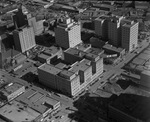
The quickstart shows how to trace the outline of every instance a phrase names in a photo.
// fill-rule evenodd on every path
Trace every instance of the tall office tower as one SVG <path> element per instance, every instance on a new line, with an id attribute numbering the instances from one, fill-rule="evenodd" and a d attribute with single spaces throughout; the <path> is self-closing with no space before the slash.
<path id="1" fill-rule="evenodd" d="M 102 37 L 102 39 L 107 40 L 108 38 L 108 24 L 109 16 L 105 15 L 103 15 L 95 19 L 95 32 L 97 35 Z"/>
<path id="2" fill-rule="evenodd" d="M 62 20 L 64 21 L 58 25 L 54 30 L 55 30 L 55 36 L 56 44 L 57 44 L 61 47 L 66 48 L 73 47 L 82 42 L 81 39 L 81 27 L 80 22 L 75 22 L 70 18 L 66 17 Z"/>
<path id="3" fill-rule="evenodd" d="M 16 28 L 19 28 L 25 25 L 28 25 L 28 19 L 31 18 L 31 14 L 29 14 L 24 6 L 21 6 L 19 7 L 17 12 L 14 13 L 16 14 L 12 16 L 14 24 Z"/>
<path id="4" fill-rule="evenodd" d="M 34 34 L 33 27 L 27 26 L 25 26 L 21 28 L 14 31 L 13 34 L 15 46 L 16 50 L 23 52 L 24 52 L 30 49 L 36 45 L 35 42 L 35 38 Z"/>
<path id="5" fill-rule="evenodd" d="M 121 31 L 120 24 L 121 20 L 125 17 L 121 16 L 113 16 L 111 17 L 110 18 L 110 19 L 108 23 L 108 35 L 109 43 L 113 45 L 114 46 L 118 47 L 121 46 Z"/>
<path id="6" fill-rule="evenodd" d="M 32 17 L 28 19 L 28 25 L 32 27 L 33 27 L 34 33 L 36 35 L 40 35 L 38 34 L 42 33 L 43 29 L 44 31 L 43 20 L 36 21 L 36 18 L 34 17 Z"/>
<path id="7" fill-rule="evenodd" d="M 123 48 L 124 48 L 128 51 L 130 52 L 131 51 L 137 47 L 138 43 L 138 24 L 140 23 L 129 20 L 125 20 L 127 19 L 123 20 L 122 19 L 121 29 L 122 43 L 123 44 L 121 44 Z"/>
<path id="8" fill-rule="evenodd" d="M 36 27 L 37 29 L 36 24 L 36 18 L 34 17 L 32 17 L 28 19 L 28 25 L 32 27 L 33 27 L 34 32 L 38 31 L 37 30 Z"/>
<path id="9" fill-rule="evenodd" d="M 5 47 L 3 43 L 3 39 L 4 41 L 7 37 L 7 35 L 5 34 L 1 34 L 0 37 L 0 68 L 4 67 L 3 66 L 3 60 L 4 52 L 6 52 Z"/>

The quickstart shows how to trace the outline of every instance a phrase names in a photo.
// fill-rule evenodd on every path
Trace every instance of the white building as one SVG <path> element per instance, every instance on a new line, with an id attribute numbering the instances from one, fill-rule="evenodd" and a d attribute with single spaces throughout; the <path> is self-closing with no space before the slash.
<path id="1" fill-rule="evenodd" d="M 121 30 L 122 40 L 121 44 L 123 48 L 130 52 L 131 51 L 135 49 L 137 47 L 138 43 L 138 24 L 139 26 L 138 22 L 136 22 L 129 20 L 123 20 L 123 25 L 122 23 Z"/>
<path id="2" fill-rule="evenodd" d="M 27 26 L 25 26 L 21 28 L 14 31 L 13 34 L 15 46 L 15 49 L 21 52 L 24 52 L 32 48 L 36 45 L 35 41 L 35 37 L 33 27 Z"/>
<path id="3" fill-rule="evenodd" d="M 79 22 L 75 22 L 70 18 L 64 18 L 62 23 L 61 23 L 54 29 L 55 31 L 55 36 L 56 44 L 60 45 L 59 46 L 67 49 L 67 48 L 76 46 L 77 44 L 81 43 L 81 26 Z"/>

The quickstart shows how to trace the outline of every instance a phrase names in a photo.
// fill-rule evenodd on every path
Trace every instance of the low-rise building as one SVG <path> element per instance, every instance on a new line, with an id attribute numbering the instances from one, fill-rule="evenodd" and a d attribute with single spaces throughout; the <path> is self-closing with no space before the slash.
<path id="1" fill-rule="evenodd" d="M 119 56 L 123 56 L 125 53 L 125 49 L 121 48 L 118 48 L 113 46 L 109 44 L 107 44 L 103 46 L 104 52 L 110 54 L 117 54 Z"/>
<path id="2" fill-rule="evenodd" d="M 59 84 L 57 84 L 57 79 L 56 81 L 57 77 L 56 75 L 60 73 L 62 70 L 55 67 L 51 65 L 45 64 L 44 64 L 39 67 L 38 68 L 38 74 L 39 80 L 41 83 L 54 89 L 57 89 Z"/>
<path id="3" fill-rule="evenodd" d="M 62 49 L 59 47 L 51 46 L 50 48 L 46 50 L 42 53 L 39 55 L 38 56 L 38 60 L 42 63 L 48 63 L 49 64 L 56 61 L 57 59 L 62 57 L 63 53 L 62 55 Z"/>
<path id="4" fill-rule="evenodd" d="M 17 98 L 16 101 L 21 103 L 25 105 L 31 109 L 36 110 L 34 111 L 38 112 L 39 116 L 36 117 L 33 122 L 43 122 L 49 119 L 53 113 L 57 112 L 60 108 L 60 102 L 57 100 L 51 97 L 47 94 L 43 92 L 36 89 L 36 88 L 32 88 L 30 89 L 22 95 Z"/>
<path id="5" fill-rule="evenodd" d="M 91 45 L 87 44 L 79 44 L 73 48 L 70 48 L 64 51 L 64 60 L 54 65 L 44 64 L 39 67 L 38 68 L 38 74 L 40 82 L 47 86 L 48 86 L 61 92 L 68 95 L 69 96 L 76 96 L 81 91 L 89 84 L 101 74 L 102 74 L 103 70 L 103 59 L 101 56 L 104 52 L 105 51 L 95 48 L 91 48 Z"/>
<path id="6" fill-rule="evenodd" d="M 15 83 L 11 83 L 6 86 L 5 87 L 1 89 L 0 94 L 2 99 L 4 99 L 8 101 L 12 100 L 24 92 L 25 92 L 25 87 L 23 85 L 16 82 Z"/>
<path id="7" fill-rule="evenodd" d="M 46 63 L 50 64 L 50 61 L 51 57 L 42 53 L 39 55 L 38 56 L 38 61 L 40 61 L 42 63 Z"/>
<path id="8" fill-rule="evenodd" d="M 12 102 L 7 104 L 2 107 L 1 106 L 0 113 L 1 118 L 7 122 L 26 122 L 24 121 L 29 122 L 36 122 L 34 121 L 39 115 L 40 117 L 40 113 L 33 109 L 21 103 L 16 101 L 12 101 Z M 2 120 L 1 122 L 3 122 Z"/>

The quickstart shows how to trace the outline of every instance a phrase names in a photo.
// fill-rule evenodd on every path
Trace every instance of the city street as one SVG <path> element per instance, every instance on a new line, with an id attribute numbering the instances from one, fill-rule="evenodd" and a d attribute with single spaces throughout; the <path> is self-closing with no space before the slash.
<path id="1" fill-rule="evenodd" d="M 135 51 L 131 53 L 127 53 L 125 57 L 125 61 L 124 59 L 121 63 L 120 61 L 119 64 L 115 66 L 111 69 L 109 67 L 109 70 L 104 73 L 102 78 L 97 82 L 91 86 L 90 90 L 94 92 L 94 90 L 95 92 L 97 88 L 102 87 L 107 81 L 108 83 L 108 79 L 113 75 L 116 74 L 120 74 L 125 70 L 121 69 L 125 64 L 126 64 L 132 60 L 133 58 L 137 56 L 138 55 L 134 52 L 139 52 L 139 53 L 143 51 L 145 48 L 149 46 L 149 42 L 148 42 L 145 40 L 143 40 L 143 42 L 139 48 L 135 49 Z"/>

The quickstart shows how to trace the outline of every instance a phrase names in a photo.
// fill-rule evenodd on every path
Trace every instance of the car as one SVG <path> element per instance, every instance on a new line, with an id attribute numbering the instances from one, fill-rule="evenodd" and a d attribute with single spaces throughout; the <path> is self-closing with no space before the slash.
<path id="1" fill-rule="evenodd" d="M 139 52 L 137 51 L 134 53 L 139 54 Z"/>
<path id="2" fill-rule="evenodd" d="M 55 117 L 56 119 L 60 117 L 61 116 L 57 116 Z"/>
<path id="3" fill-rule="evenodd" d="M 103 84 L 105 82 L 103 81 L 100 83 Z"/>

